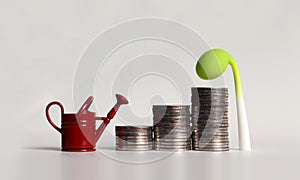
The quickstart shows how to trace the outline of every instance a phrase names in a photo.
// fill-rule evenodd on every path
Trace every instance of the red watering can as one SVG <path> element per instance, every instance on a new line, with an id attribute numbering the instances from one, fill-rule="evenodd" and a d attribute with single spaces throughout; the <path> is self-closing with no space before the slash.
<path id="1" fill-rule="evenodd" d="M 91 151 L 95 151 L 96 142 L 97 142 L 106 127 L 113 118 L 121 105 L 124 104 L 128 104 L 128 100 L 122 95 L 116 94 L 117 101 L 114 107 L 110 111 L 107 115 L 107 117 L 96 117 L 96 113 L 88 111 L 88 109 L 93 101 L 93 97 L 91 96 L 87 99 L 80 109 L 77 114 L 73 113 L 64 113 L 63 105 L 59 102 L 55 101 L 48 104 L 46 108 L 46 117 L 49 122 L 56 130 L 62 134 L 62 142 L 61 140 L 62 151 L 81 152 Z M 51 119 L 49 114 L 49 110 L 52 105 L 58 105 L 61 110 L 61 128 L 56 126 Z M 96 120 L 102 120 L 103 122 L 96 131 Z"/>

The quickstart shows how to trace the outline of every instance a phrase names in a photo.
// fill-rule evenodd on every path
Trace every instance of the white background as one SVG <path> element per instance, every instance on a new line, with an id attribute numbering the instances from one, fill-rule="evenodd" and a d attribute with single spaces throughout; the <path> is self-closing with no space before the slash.
<path id="1" fill-rule="evenodd" d="M 0 160 L 1 170 L 0 179 L 184 179 L 188 178 L 219 179 L 298 179 L 299 175 L 300 123 L 298 116 L 299 108 L 298 102 L 300 89 L 299 76 L 300 2 L 295 0 L 268 0 L 239 1 L 235 0 L 223 1 L 219 0 L 201 1 L 112 1 L 0 1 L 0 41 L 1 113 L 1 151 Z M 60 135 L 47 123 L 44 113 L 45 106 L 52 100 L 62 101 L 68 112 L 74 111 L 72 96 L 73 77 L 80 57 L 89 44 L 99 33 L 120 22 L 143 17 L 159 17 L 171 19 L 187 25 L 201 35 L 211 47 L 223 48 L 232 53 L 237 60 L 241 73 L 253 145 L 253 152 L 247 153 L 236 151 L 221 154 L 194 152 L 176 153 L 162 160 L 151 163 L 136 165 L 118 162 L 104 156 L 100 153 L 77 154 L 59 152 Z M 235 110 L 231 107 L 232 125 L 232 134 L 236 134 Z M 233 87 L 230 69 L 224 76 L 229 87 Z M 100 110 L 104 114 L 114 102 L 113 98 L 108 104 L 106 109 Z M 237 148 L 236 137 L 232 136 L 232 146 Z"/>

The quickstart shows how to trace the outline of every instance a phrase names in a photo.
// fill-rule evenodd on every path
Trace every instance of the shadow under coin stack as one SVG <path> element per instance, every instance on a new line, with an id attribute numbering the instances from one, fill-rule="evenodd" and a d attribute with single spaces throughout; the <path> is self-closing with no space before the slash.
<path id="1" fill-rule="evenodd" d="M 166 105 L 153 105 L 153 115 L 154 145 L 154 150 L 176 150 L 180 151 L 185 150 L 191 150 L 190 131 L 190 106 L 175 105 L 170 106 Z"/>
<path id="2" fill-rule="evenodd" d="M 228 88 L 202 88 L 192 87 L 192 119 L 191 117 L 192 124 L 192 149 L 200 151 L 229 151 L 228 124 Z"/>
<path id="3" fill-rule="evenodd" d="M 115 127 L 116 137 L 116 150 L 123 151 L 141 151 L 152 150 L 153 146 L 152 145 L 152 127 L 150 126 L 117 126 Z"/>

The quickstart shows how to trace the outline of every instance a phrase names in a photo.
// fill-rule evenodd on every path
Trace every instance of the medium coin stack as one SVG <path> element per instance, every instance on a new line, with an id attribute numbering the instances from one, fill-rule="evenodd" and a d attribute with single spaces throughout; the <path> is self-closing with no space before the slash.
<path id="1" fill-rule="evenodd" d="M 228 124 L 228 88 L 208 88 L 192 87 L 192 119 L 191 117 L 192 124 L 192 149 L 200 151 L 229 151 Z"/>
<path id="2" fill-rule="evenodd" d="M 152 142 L 152 126 L 117 126 L 115 127 L 116 137 L 116 150 L 123 151 L 141 151 L 152 150 L 153 147 Z"/>
<path id="3" fill-rule="evenodd" d="M 180 105 L 153 105 L 153 119 L 154 141 L 154 150 L 190 150 L 191 148 L 190 133 L 191 135 L 190 128 L 190 106 Z"/>

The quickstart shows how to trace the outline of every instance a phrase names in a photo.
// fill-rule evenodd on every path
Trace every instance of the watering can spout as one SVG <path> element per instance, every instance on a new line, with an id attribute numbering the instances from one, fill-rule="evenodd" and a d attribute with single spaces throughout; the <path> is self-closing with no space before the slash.
<path id="1" fill-rule="evenodd" d="M 97 117 L 96 120 L 103 120 L 103 122 L 97 130 L 96 132 L 96 136 L 95 138 L 96 142 L 98 141 L 106 127 L 109 123 L 111 119 L 113 119 L 120 106 L 124 104 L 128 104 L 129 103 L 127 99 L 123 96 L 119 94 L 116 94 L 116 97 L 117 101 L 115 105 L 113 107 L 108 113 L 106 117 Z"/>

